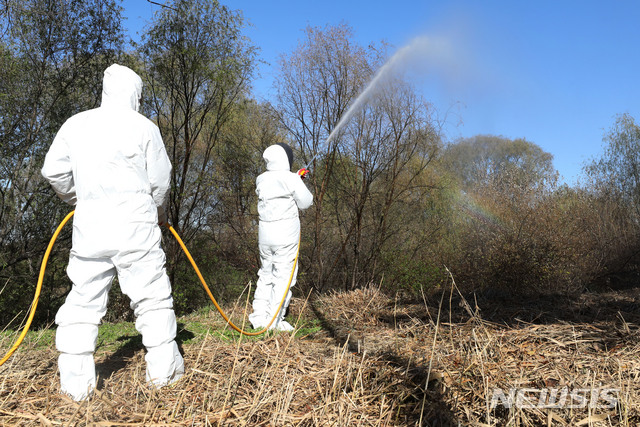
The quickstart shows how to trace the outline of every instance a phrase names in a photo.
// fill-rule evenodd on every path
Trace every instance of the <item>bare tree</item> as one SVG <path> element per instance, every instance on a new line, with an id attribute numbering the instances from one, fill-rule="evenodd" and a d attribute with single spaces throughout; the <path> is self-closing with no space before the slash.
<path id="1" fill-rule="evenodd" d="M 21 1 L 5 0 L 0 11 L 0 267 L 0 281 L 19 287 L 15 297 L 31 295 L 25 291 L 35 287 L 38 263 L 54 230 L 70 207 L 60 202 L 40 175 L 43 158 L 58 129 L 68 117 L 82 110 L 96 106 L 100 101 L 102 72 L 121 52 L 124 38 L 119 9 L 112 0 L 87 0 L 70 3 L 50 0 L 31 0 Z M 9 286 L 3 295 L 2 317 L 12 315 L 20 304 L 14 304 Z M 50 290 L 61 284 L 51 282 L 42 296 L 42 305 L 46 307 Z M 69 226 L 61 240 L 68 236 Z"/>
<path id="2" fill-rule="evenodd" d="M 222 136 L 236 109 L 245 99 L 253 72 L 255 49 L 241 33 L 243 19 L 240 12 L 233 11 L 213 0 L 176 0 L 160 11 L 148 33 L 144 35 L 140 56 L 144 62 L 150 94 L 145 103 L 152 117 L 156 119 L 166 145 L 173 166 L 169 213 L 169 221 L 179 232 L 186 243 L 207 229 L 208 218 L 214 213 L 221 195 L 214 179 L 219 167 L 214 155 L 214 147 L 222 141 Z M 170 275 L 174 278 L 176 262 L 183 251 L 170 239 L 167 245 Z"/>
<path id="3" fill-rule="evenodd" d="M 605 136 L 604 140 L 606 144 L 603 156 L 585 167 L 588 176 L 593 182 L 596 187 L 607 193 L 614 193 L 627 202 L 634 211 L 636 216 L 640 216 L 640 127 L 629 113 L 618 115 L 615 123 Z"/>
<path id="4" fill-rule="evenodd" d="M 312 248 L 308 252 L 318 288 L 322 289 L 337 278 L 346 288 L 355 287 L 380 276 L 379 260 L 390 237 L 397 232 L 397 206 L 405 202 L 412 188 L 427 188 L 423 176 L 427 166 L 437 152 L 439 136 L 430 114 L 431 108 L 408 83 L 399 78 L 385 80 L 385 91 L 381 88 L 375 97 L 364 104 L 328 139 L 336 126 L 383 63 L 386 50 L 379 50 L 371 46 L 365 49 L 357 44 L 349 27 L 344 25 L 325 29 L 307 28 L 305 39 L 291 55 L 281 59 L 281 72 L 277 84 L 280 117 L 290 139 L 301 150 L 303 161 L 319 152 L 323 155 L 316 158 L 311 182 L 315 193 Z"/>
<path id="5" fill-rule="evenodd" d="M 256 177 L 264 171 L 263 150 L 270 145 L 285 140 L 272 113 L 271 105 L 247 101 L 237 111 L 222 137 L 223 143 L 216 146 L 215 152 L 219 166 L 213 179 L 219 195 L 216 211 L 209 217 L 209 228 L 213 234 L 213 240 L 224 256 L 236 265 L 250 272 L 251 279 L 255 278 L 256 266 L 260 264 L 257 248 L 257 212 Z"/>
<path id="6" fill-rule="evenodd" d="M 595 237 L 606 269 L 600 275 L 604 276 L 633 272 L 635 282 L 640 272 L 640 246 L 639 242 L 640 229 L 640 127 L 629 113 L 617 115 L 615 123 L 604 136 L 604 154 L 584 167 L 588 180 L 588 189 L 591 196 L 593 205 L 599 207 L 598 217 L 602 219 L 590 227 L 590 233 Z"/>

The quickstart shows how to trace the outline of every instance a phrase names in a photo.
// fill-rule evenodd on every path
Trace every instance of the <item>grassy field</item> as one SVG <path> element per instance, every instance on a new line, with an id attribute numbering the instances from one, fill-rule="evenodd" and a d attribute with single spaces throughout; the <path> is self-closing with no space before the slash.
<path id="1" fill-rule="evenodd" d="M 97 393 L 87 402 L 76 403 L 59 393 L 53 329 L 31 331 L 21 348 L 0 369 L 0 425 L 108 425 L 349 426 L 439 426 L 448 425 L 579 426 L 635 426 L 640 424 L 640 302 L 638 288 L 584 295 L 577 299 L 551 295 L 533 300 L 500 295 L 481 298 L 463 297 L 453 285 L 418 300 L 386 295 L 376 287 L 328 295 L 311 300 L 293 299 L 287 319 L 298 327 L 295 333 L 274 333 L 251 339 L 230 331 L 217 312 L 207 309 L 179 319 L 178 340 L 185 358 L 186 376 L 172 387 L 154 391 L 145 386 L 144 353 L 141 340 L 132 323 L 102 324 L 95 358 L 99 377 Z M 3 355 L 18 334 L 3 332 L 0 345 Z M 236 322 L 243 321 L 242 309 L 229 307 Z"/>

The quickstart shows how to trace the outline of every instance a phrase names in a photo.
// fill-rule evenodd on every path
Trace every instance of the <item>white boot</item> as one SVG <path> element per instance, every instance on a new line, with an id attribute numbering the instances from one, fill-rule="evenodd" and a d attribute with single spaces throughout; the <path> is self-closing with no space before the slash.
<path id="1" fill-rule="evenodd" d="M 96 379 L 93 353 L 75 354 L 60 353 L 58 362 L 60 377 L 61 392 L 68 395 L 75 401 L 82 401 L 87 399 L 92 395 L 96 385 Z"/>
<path id="2" fill-rule="evenodd" d="M 270 328 L 279 331 L 289 332 L 294 331 L 295 328 L 289 323 L 285 320 L 281 320 L 275 325 Z"/>

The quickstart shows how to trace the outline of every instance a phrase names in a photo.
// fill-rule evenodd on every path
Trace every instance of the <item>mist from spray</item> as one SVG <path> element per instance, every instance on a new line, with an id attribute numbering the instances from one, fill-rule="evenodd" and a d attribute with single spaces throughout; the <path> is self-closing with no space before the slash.
<path id="1" fill-rule="evenodd" d="M 438 63 L 443 64 L 452 60 L 450 45 L 443 39 L 430 39 L 424 36 L 420 36 L 415 38 L 407 45 L 397 51 L 376 73 L 372 79 L 340 119 L 337 124 L 326 139 L 325 144 L 329 143 L 332 139 L 349 120 L 357 112 L 365 105 L 373 95 L 378 93 L 384 85 L 390 78 L 408 70 L 416 72 L 426 71 L 427 60 L 434 65 Z"/>

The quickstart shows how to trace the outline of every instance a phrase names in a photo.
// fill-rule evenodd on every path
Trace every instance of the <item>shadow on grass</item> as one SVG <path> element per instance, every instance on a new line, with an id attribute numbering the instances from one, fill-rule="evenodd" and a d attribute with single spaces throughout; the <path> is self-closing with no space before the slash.
<path id="1" fill-rule="evenodd" d="M 439 316 L 441 322 L 464 324 L 473 319 L 479 319 L 512 329 L 527 328 L 533 325 L 570 324 L 579 328 L 583 325 L 588 325 L 589 338 L 605 351 L 640 342 L 640 288 L 636 285 L 617 289 L 603 288 L 573 295 L 559 293 L 517 294 L 510 292 L 489 291 L 482 293 L 458 293 L 457 289 L 439 289 L 419 299 L 409 297 L 392 299 L 387 309 L 371 312 L 373 316 L 393 331 L 398 324 L 411 325 L 413 321 L 428 324 L 438 319 L 438 308 L 442 307 Z M 411 392 L 402 410 L 403 421 L 411 425 L 419 424 L 433 426 L 458 425 L 455 418 L 456 408 L 452 407 L 441 382 L 434 381 L 428 365 L 415 363 L 414 359 L 390 348 L 375 353 L 377 357 L 404 372 L 403 387 L 409 388 Z M 361 351 L 360 340 L 364 343 L 366 338 L 366 328 L 341 319 L 331 319 L 313 301 L 309 306 L 316 317 L 338 346 L 345 346 L 350 352 L 357 353 Z M 400 312 L 396 311 L 394 305 L 404 307 Z"/>
<path id="2" fill-rule="evenodd" d="M 113 374 L 126 367 L 130 360 L 137 352 L 145 350 L 142 340 L 142 336 L 138 333 L 131 335 L 118 336 L 117 341 L 120 343 L 117 350 L 108 356 L 101 362 L 96 365 L 96 372 L 98 377 L 97 388 L 100 389 L 102 388 L 106 379 L 111 377 Z M 183 323 L 178 322 L 177 327 L 178 332 L 175 339 L 181 353 L 184 354 L 182 343 L 189 341 L 195 337 L 194 333 L 186 329 Z"/>
<path id="3" fill-rule="evenodd" d="M 427 380 L 429 376 L 428 367 L 414 363 L 407 357 L 394 353 L 386 352 L 380 355 L 387 363 L 405 372 L 404 386 L 411 390 L 401 405 L 401 410 L 396 414 L 397 420 L 405 425 L 444 426 L 458 426 L 459 422 L 455 418 L 444 398 L 443 391 L 438 385 L 436 381 Z M 330 335 L 338 346 L 346 346 L 350 353 L 360 353 L 358 332 L 343 327 L 329 320 L 312 300 L 309 305 L 314 314 L 322 326 Z M 396 381 L 391 377 L 388 381 Z M 428 387 L 424 388 L 428 381 Z"/>
<path id="4" fill-rule="evenodd" d="M 407 298 L 403 301 L 398 300 L 396 304 L 414 308 L 401 314 L 390 311 L 378 316 L 378 320 L 393 328 L 395 324 L 405 323 L 415 320 L 427 323 L 434 319 L 441 298 L 443 302 L 440 318 L 448 322 L 461 324 L 467 322 L 473 317 L 512 329 L 526 328 L 532 325 L 551 325 L 555 324 L 588 325 L 594 327 L 590 335 L 609 349 L 622 344 L 635 343 L 640 342 L 640 287 L 637 285 L 617 289 L 603 288 L 573 294 L 548 292 L 535 294 L 510 292 L 490 289 L 482 292 L 472 293 L 460 293 L 456 290 L 444 289 L 427 294 L 425 299 Z"/>
<path id="5" fill-rule="evenodd" d="M 574 295 L 558 293 L 520 294 L 491 291 L 478 294 L 454 295 L 450 304 L 443 308 L 443 316 L 457 322 L 469 320 L 469 316 L 462 307 L 467 304 L 475 311 L 481 319 L 512 328 L 526 327 L 532 324 L 541 325 L 559 324 L 588 325 L 596 327 L 599 332 L 601 342 L 608 348 L 624 343 L 640 341 L 640 289 L 637 285 L 618 289 L 603 289 L 587 291 Z"/>

